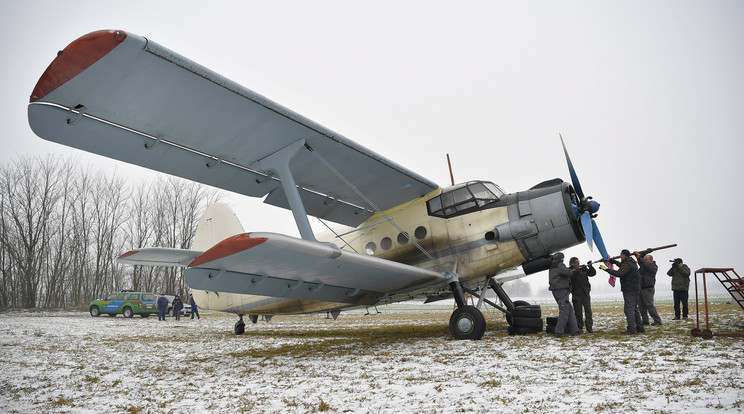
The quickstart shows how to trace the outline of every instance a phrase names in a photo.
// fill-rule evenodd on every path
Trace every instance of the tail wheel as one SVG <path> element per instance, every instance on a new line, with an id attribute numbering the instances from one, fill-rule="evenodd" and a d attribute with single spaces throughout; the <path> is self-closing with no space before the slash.
<path id="1" fill-rule="evenodd" d="M 711 330 L 706 329 L 701 332 L 701 337 L 704 339 L 708 340 L 712 339 L 714 335 L 713 334 Z"/>
<path id="2" fill-rule="evenodd" d="M 234 327 L 234 331 L 236 335 L 241 335 L 244 333 L 245 329 L 245 324 L 241 318 L 235 325 Z"/>
<path id="3" fill-rule="evenodd" d="M 478 309 L 473 306 L 469 306 L 465 305 L 457 309 L 452 313 L 449 324 L 450 330 L 455 339 L 481 339 L 485 331 L 486 323 L 484 316 Z"/>

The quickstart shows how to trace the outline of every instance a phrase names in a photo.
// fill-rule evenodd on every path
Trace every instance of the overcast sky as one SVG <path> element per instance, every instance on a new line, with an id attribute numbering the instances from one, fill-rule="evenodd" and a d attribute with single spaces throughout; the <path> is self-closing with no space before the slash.
<path id="1" fill-rule="evenodd" d="M 661 290 L 668 289 L 668 259 L 681 256 L 693 271 L 703 267 L 734 267 L 744 272 L 744 220 L 742 216 L 744 159 L 744 1 L 542 2 L 485 1 L 481 2 L 349 2 L 345 1 L 219 2 L 149 1 L 103 2 L 22 1 L 0 3 L 1 69 L 2 164 L 20 154 L 73 154 L 82 164 L 113 168 L 139 181 L 150 175 L 143 170 L 42 140 L 29 129 L 25 110 L 33 87 L 57 52 L 82 35 L 100 29 L 121 29 L 147 37 L 445 186 L 450 183 L 445 154 L 451 154 L 456 181 L 491 180 L 508 192 L 521 191 L 555 176 L 570 180 L 558 136 L 562 133 L 584 190 L 602 204 L 597 221 L 611 254 L 673 243 L 680 247 L 657 254 Z M 263 206 L 260 200 L 235 195 L 228 199 L 248 231 L 271 231 L 298 234 L 289 211 Z M 566 252 L 586 260 L 600 256 L 581 245 Z M 546 276 L 530 276 L 529 283 L 546 287 Z"/>

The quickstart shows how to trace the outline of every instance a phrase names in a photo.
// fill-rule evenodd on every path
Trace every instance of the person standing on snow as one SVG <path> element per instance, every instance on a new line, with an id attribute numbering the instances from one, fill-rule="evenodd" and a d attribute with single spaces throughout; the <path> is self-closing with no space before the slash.
<path id="1" fill-rule="evenodd" d="M 200 317 L 198 312 L 198 308 L 193 297 L 193 295 L 190 295 L 190 299 L 189 297 L 191 308 L 191 318 L 193 321 L 195 314 L 198 320 Z"/>
<path id="2" fill-rule="evenodd" d="M 588 278 L 596 275 L 596 271 L 589 261 L 586 265 L 580 265 L 578 257 L 572 257 L 569 262 L 569 266 L 573 273 L 571 279 L 571 288 L 573 307 L 577 323 L 578 329 L 586 328 L 587 333 L 593 333 L 593 322 L 590 297 L 591 285 Z M 585 318 L 582 317 L 582 307 Z"/>
<path id="3" fill-rule="evenodd" d="M 167 312 L 168 304 L 168 300 L 169 299 L 165 298 L 165 295 L 161 293 L 161 297 L 157 300 L 158 312 L 158 320 L 161 321 L 166 321 L 165 316 Z"/>
<path id="4" fill-rule="evenodd" d="M 668 276 L 672 277 L 671 286 L 673 292 L 674 302 L 675 320 L 680 320 L 680 303 L 682 306 L 682 315 L 684 319 L 688 319 L 688 292 L 690 280 L 690 270 L 688 266 L 684 264 L 681 258 L 678 258 L 674 260 L 670 269 L 667 273 Z"/>
<path id="5" fill-rule="evenodd" d="M 656 275 L 658 268 L 651 254 L 642 254 L 636 253 L 636 257 L 638 262 L 641 286 L 639 305 L 639 309 L 644 326 L 649 324 L 649 314 L 654 321 L 651 325 L 661 325 L 662 323 L 654 304 L 655 287 Z"/>
<path id="6" fill-rule="evenodd" d="M 181 312 L 183 308 L 183 303 L 179 296 L 177 294 L 174 298 L 173 303 L 172 301 L 173 314 L 176 320 L 180 320 Z"/>
<path id="7" fill-rule="evenodd" d="M 637 263 L 633 259 L 629 250 L 623 249 L 620 254 L 621 262 L 611 259 L 610 262 L 620 267 L 616 270 L 610 269 L 603 265 L 599 268 L 619 278 L 624 301 L 624 312 L 626 317 L 627 327 L 623 334 L 632 334 L 645 332 L 638 307 L 638 300 L 640 293 L 640 276 Z"/>
<path id="8" fill-rule="evenodd" d="M 563 261 L 565 256 L 562 252 L 553 254 L 549 270 L 549 289 L 552 293 L 559 307 L 559 313 L 558 320 L 555 327 L 555 337 L 559 338 L 563 336 L 567 328 L 569 333 L 574 336 L 578 335 L 579 331 L 575 315 L 569 299 L 569 295 L 571 287 L 571 277 L 574 271 L 566 267 Z"/>

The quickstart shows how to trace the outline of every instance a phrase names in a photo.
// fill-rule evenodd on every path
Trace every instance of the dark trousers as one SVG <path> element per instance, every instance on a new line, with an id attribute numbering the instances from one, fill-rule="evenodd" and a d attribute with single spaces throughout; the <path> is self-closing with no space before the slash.
<path id="1" fill-rule="evenodd" d="M 167 308 L 163 307 L 159 307 L 158 310 L 158 320 L 161 321 L 165 321 L 166 314 Z"/>
<path id="2" fill-rule="evenodd" d="M 555 334 L 563 334 L 567 329 L 570 334 L 578 333 L 578 329 L 574 312 L 569 301 L 569 294 L 568 289 L 560 289 L 552 291 L 552 292 L 557 304 L 559 308 L 559 314 L 555 329 Z"/>
<path id="3" fill-rule="evenodd" d="M 627 330 L 634 333 L 638 331 L 642 331 L 644 330 L 638 306 L 638 300 L 640 295 L 640 291 L 623 291 L 624 305 L 624 311 L 626 318 L 627 326 Z"/>
<path id="4" fill-rule="evenodd" d="M 674 290 L 673 292 L 674 304 L 675 318 L 678 319 L 680 318 L 680 303 L 682 306 L 682 316 L 687 319 L 688 315 L 688 290 Z"/>
<path id="5" fill-rule="evenodd" d="M 583 329 L 585 325 L 588 330 L 592 330 L 593 322 L 591 306 L 591 300 L 589 296 L 580 296 L 572 295 L 572 301 L 573 305 L 578 328 Z M 582 316 L 582 309 L 585 316 L 585 320 Z"/>
<path id="6" fill-rule="evenodd" d="M 660 324 L 661 320 L 654 304 L 655 287 L 651 287 L 649 288 L 642 288 L 641 291 L 639 303 L 639 309 L 643 323 L 645 324 L 649 324 L 649 314 L 656 324 Z"/>
<path id="7" fill-rule="evenodd" d="M 193 320 L 195 315 L 199 320 L 200 318 L 197 306 L 193 305 L 192 307 L 191 320 L 192 318 Z"/>

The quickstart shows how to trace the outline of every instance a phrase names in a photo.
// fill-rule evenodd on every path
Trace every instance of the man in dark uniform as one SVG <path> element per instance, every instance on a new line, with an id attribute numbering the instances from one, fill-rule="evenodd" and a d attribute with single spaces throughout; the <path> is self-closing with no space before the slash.
<path id="1" fill-rule="evenodd" d="M 662 323 L 654 304 L 655 286 L 655 278 L 658 268 L 651 254 L 642 254 L 636 253 L 636 257 L 638 262 L 641 286 L 639 305 L 639 309 L 644 326 L 649 324 L 649 313 L 653 321 L 653 325 L 661 325 Z"/>
<path id="2" fill-rule="evenodd" d="M 578 257 L 572 257 L 569 262 L 570 269 L 574 271 L 571 278 L 571 285 L 572 301 L 577 323 L 579 330 L 586 328 L 587 333 L 593 333 L 593 322 L 590 297 L 591 285 L 588 278 L 596 275 L 596 271 L 589 262 L 585 265 L 580 265 Z M 585 315 L 585 320 L 582 316 L 582 307 Z"/>
<path id="3" fill-rule="evenodd" d="M 555 327 L 555 337 L 561 338 L 566 330 L 572 335 L 579 335 L 579 331 L 574 313 L 569 300 L 571 278 L 573 271 L 565 266 L 563 262 L 565 255 L 561 252 L 553 254 L 549 270 L 549 289 L 552 293 L 559 307 L 559 313 L 558 320 Z"/>
<path id="4" fill-rule="evenodd" d="M 621 261 L 609 260 L 614 264 L 618 265 L 619 269 L 608 269 L 605 265 L 600 266 L 601 269 L 619 278 L 624 301 L 624 311 L 627 323 L 627 329 L 624 333 L 631 334 L 645 332 L 638 307 L 638 300 L 640 292 L 640 277 L 637 264 L 633 259 L 629 250 L 623 249 L 620 255 Z"/>

